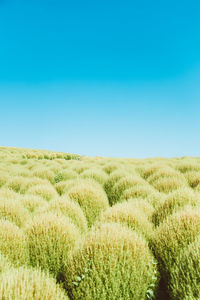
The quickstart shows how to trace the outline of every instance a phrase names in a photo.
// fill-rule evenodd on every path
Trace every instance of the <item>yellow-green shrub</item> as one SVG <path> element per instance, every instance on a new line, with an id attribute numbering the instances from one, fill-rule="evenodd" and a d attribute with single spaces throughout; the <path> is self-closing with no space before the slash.
<path id="1" fill-rule="evenodd" d="M 29 194 L 40 196 L 44 198 L 44 199 L 48 201 L 54 197 L 58 196 L 57 195 L 57 193 L 53 186 L 49 183 L 50 184 L 46 184 L 36 185 L 28 189 L 28 194 Z"/>
<path id="2" fill-rule="evenodd" d="M 156 181 L 159 179 L 164 177 L 165 178 L 169 178 L 173 177 L 173 178 L 175 177 L 183 180 L 183 182 L 185 178 L 184 177 L 181 173 L 169 167 L 163 167 L 165 168 L 160 168 L 149 176 L 147 180 L 150 184 L 154 184 L 152 183 Z"/>
<path id="3" fill-rule="evenodd" d="M 64 285 L 69 294 L 70 299 L 83 300 L 87 300 L 91 299 L 96 300 L 113 300 L 117 299 L 136 300 L 145 300 L 148 295 L 154 292 L 156 286 L 157 276 L 156 269 L 152 255 L 145 241 L 136 232 L 132 231 L 126 227 L 116 223 L 106 223 L 93 230 L 84 241 L 82 247 L 73 252 L 72 256 L 68 261 L 64 269 L 63 275 L 64 279 Z"/>
<path id="4" fill-rule="evenodd" d="M 195 171 L 190 171 L 186 173 L 185 172 L 185 177 L 188 182 L 190 186 L 190 187 L 195 188 L 198 186 L 200 186 L 200 170 L 199 172 Z"/>
<path id="5" fill-rule="evenodd" d="M 104 171 L 108 174 L 110 174 L 116 170 L 120 168 L 121 165 L 118 163 L 113 162 L 109 162 L 108 164 L 107 162 L 103 168 Z"/>
<path id="6" fill-rule="evenodd" d="M 1 188 L 0 191 L 0 199 L 14 199 L 12 200 L 16 199 L 19 199 L 19 194 L 15 192 L 14 191 L 9 189 L 9 188 L 5 186 Z"/>
<path id="7" fill-rule="evenodd" d="M 200 299 L 200 242 L 200 234 L 189 246 L 182 249 L 179 255 L 175 258 L 175 262 L 172 268 L 171 267 L 169 286 L 171 294 L 172 299 L 193 300 Z"/>
<path id="8" fill-rule="evenodd" d="M 20 192 L 24 194 L 27 193 L 27 192 L 30 188 L 35 186 L 38 185 L 44 185 L 42 184 L 47 185 L 45 184 L 49 185 L 49 184 L 48 180 L 39 178 L 40 177 L 31 177 L 24 179 L 23 183 L 22 183 Z"/>
<path id="9" fill-rule="evenodd" d="M 34 195 L 30 195 L 26 194 L 21 197 L 20 201 L 25 208 L 31 213 L 35 213 L 38 209 L 44 209 L 48 207 L 48 203 L 44 200 L 45 199 L 39 196 Z"/>
<path id="10" fill-rule="evenodd" d="M 119 179 L 119 181 L 114 185 L 113 190 L 113 195 L 111 205 L 112 205 L 120 201 L 120 198 L 124 199 L 123 198 L 123 193 L 130 188 L 134 186 L 143 184 L 144 182 L 144 180 L 140 177 L 136 175 L 135 176 L 131 175 L 129 175 Z"/>
<path id="11" fill-rule="evenodd" d="M 24 177 L 20 176 L 17 176 L 9 178 L 9 180 L 7 182 L 6 187 L 7 187 L 12 190 L 18 193 L 22 191 L 21 190 L 23 184 L 25 180 Z"/>
<path id="12" fill-rule="evenodd" d="M 148 165 L 148 164 L 143 167 L 139 169 L 139 174 L 143 177 L 141 178 L 147 179 L 153 174 L 161 169 L 165 168 L 166 166 L 160 163 L 156 162 L 155 163 Z"/>
<path id="13" fill-rule="evenodd" d="M 95 168 L 97 169 L 90 168 L 92 169 L 85 170 L 85 171 L 81 173 L 81 177 L 84 178 L 94 179 L 94 180 L 103 185 L 106 181 L 108 178 L 108 176 L 103 170 L 99 169 Z"/>
<path id="14" fill-rule="evenodd" d="M 165 200 L 166 195 L 157 191 L 154 192 L 150 194 L 149 194 L 145 200 L 149 202 L 147 203 L 150 203 L 156 210 L 158 206 L 159 207 Z"/>
<path id="15" fill-rule="evenodd" d="M 106 194 L 99 184 L 89 180 L 84 180 L 80 181 L 76 181 L 78 182 L 73 186 L 69 190 L 68 194 L 70 199 L 78 203 L 82 209 L 85 215 L 88 222 L 88 226 L 90 227 L 101 213 L 103 211 L 109 206 L 107 196 Z"/>
<path id="16" fill-rule="evenodd" d="M 69 250 L 73 249 L 77 242 L 79 242 L 80 236 L 79 231 L 69 218 L 61 216 L 57 216 L 51 213 L 35 216 L 25 229 L 29 250 L 30 262 L 33 267 L 40 267 L 45 270 L 49 270 L 56 278 L 59 278 L 59 275 L 63 267 L 64 262 L 68 259 Z"/>
<path id="17" fill-rule="evenodd" d="M 17 226 L 21 227 L 27 220 L 30 216 L 29 213 L 23 206 L 18 199 L 10 199 L 0 198 L 0 219 L 8 220 L 15 223 Z"/>
<path id="18" fill-rule="evenodd" d="M 0 253 L 4 255 L 14 264 L 18 266 L 19 265 L 26 264 L 28 261 L 28 254 L 26 241 L 25 237 L 24 232 L 20 229 L 14 224 L 8 221 L 6 221 L 0 220 Z"/>
<path id="19" fill-rule="evenodd" d="M 175 259 L 178 255 L 181 249 L 186 246 L 190 243 L 193 242 L 200 231 L 200 209 L 188 207 L 187 205 L 184 209 L 168 217 L 165 222 L 163 222 L 155 231 L 151 243 L 154 252 L 156 257 L 160 263 L 164 277 L 168 278 L 170 271 Z"/>
<path id="20" fill-rule="evenodd" d="M 167 216 L 168 216 L 184 207 L 184 206 L 189 204 L 193 206 L 200 204 L 200 194 L 199 196 L 190 189 L 188 188 L 181 188 L 167 195 L 164 202 L 159 205 L 152 216 L 152 220 L 155 225 L 157 226 L 165 220 Z"/>
<path id="21" fill-rule="evenodd" d="M 115 201 L 112 200 L 115 198 L 115 194 L 113 190 L 114 185 L 122 178 L 128 175 L 128 173 L 127 171 L 123 169 L 124 170 L 117 170 L 111 173 L 111 174 L 108 179 L 105 183 L 104 186 L 104 190 L 106 191 L 108 198 L 110 204 L 111 204 Z"/>
<path id="22" fill-rule="evenodd" d="M 196 162 L 187 160 L 177 163 L 176 168 L 178 170 L 182 173 L 185 173 L 191 171 L 198 171 L 199 173 L 200 169 L 200 164 Z"/>
<path id="23" fill-rule="evenodd" d="M 0 277 L 0 299 L 9 300 L 13 299 L 14 300 L 68 300 L 69 298 L 61 288 L 56 283 L 55 279 L 51 278 L 47 273 L 42 272 L 38 269 L 34 269 L 22 267 L 18 269 L 11 269 L 3 273 Z"/>
<path id="24" fill-rule="evenodd" d="M 68 180 L 72 179 L 77 177 L 77 173 L 75 171 L 67 169 L 68 170 L 62 170 L 62 172 L 57 173 L 54 178 L 54 182 L 57 183 Z"/>
<path id="25" fill-rule="evenodd" d="M 32 172 L 33 176 L 38 177 L 42 179 L 45 179 L 51 182 L 52 184 L 54 181 L 54 176 L 55 178 L 54 172 L 44 167 L 40 166 L 41 167 L 36 167 Z"/>
<path id="26" fill-rule="evenodd" d="M 156 180 L 152 183 L 153 187 L 157 189 L 160 192 L 168 193 L 179 188 L 183 187 L 187 187 L 187 185 L 186 180 L 181 179 L 183 178 L 175 177 L 162 177 Z"/>
<path id="27" fill-rule="evenodd" d="M 152 233 L 153 227 L 152 229 L 152 225 L 148 220 L 144 212 L 138 207 L 134 206 L 134 202 L 129 202 L 125 201 L 122 203 L 118 203 L 115 205 L 109 208 L 101 215 L 100 219 L 99 219 L 101 223 L 114 222 L 120 223 L 129 227 L 130 229 L 135 230 L 142 234 L 148 239 Z"/>
<path id="28" fill-rule="evenodd" d="M 150 185 L 146 184 L 139 184 L 125 190 L 123 194 L 122 195 L 122 199 L 127 200 L 131 198 L 143 198 L 143 199 L 147 198 L 150 194 L 155 192 L 155 191 Z"/>
<path id="29" fill-rule="evenodd" d="M 130 198 L 130 199 L 126 201 L 132 205 L 132 206 L 141 210 L 146 216 L 149 221 L 152 222 L 152 215 L 154 211 L 154 209 L 153 205 L 146 200 L 147 199 L 139 198 Z"/>
<path id="30" fill-rule="evenodd" d="M 87 229 L 87 222 L 84 214 L 79 204 L 72 201 L 65 195 L 65 196 L 52 199 L 49 203 L 48 207 L 44 207 L 43 211 L 48 212 L 50 212 L 56 214 L 61 214 L 64 216 L 69 217 L 74 224 L 79 228 L 81 232 L 85 232 Z"/>

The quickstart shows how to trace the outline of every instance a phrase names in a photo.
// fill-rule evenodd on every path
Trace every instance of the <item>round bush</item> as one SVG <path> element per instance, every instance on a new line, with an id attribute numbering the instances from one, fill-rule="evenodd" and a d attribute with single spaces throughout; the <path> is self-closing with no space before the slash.
<path id="1" fill-rule="evenodd" d="M 135 206 L 133 202 L 126 202 L 126 201 L 122 203 L 119 203 L 109 208 L 101 215 L 100 220 L 101 223 L 114 222 L 120 223 L 124 225 L 127 225 L 130 229 L 135 230 L 143 234 L 147 240 L 152 233 L 152 229 L 153 231 L 152 225 L 148 220 L 144 212 L 139 208 Z"/>
<path id="2" fill-rule="evenodd" d="M 151 203 L 150 203 L 144 199 L 140 198 L 131 198 L 126 202 L 131 203 L 131 205 L 137 209 L 140 209 L 146 216 L 149 221 L 152 222 L 152 215 L 154 211 L 154 208 Z"/>
<path id="3" fill-rule="evenodd" d="M 8 220 L 15 223 L 16 225 L 20 227 L 24 225 L 27 220 L 28 220 L 30 216 L 29 213 L 23 206 L 20 202 L 19 200 L 15 199 L 16 200 L 10 199 L 5 199 L 0 197 L 0 219 Z"/>
<path id="4" fill-rule="evenodd" d="M 130 188 L 134 187 L 132 186 L 140 185 L 144 183 L 144 181 L 142 178 L 138 176 L 129 175 L 122 178 L 114 185 L 113 190 L 114 197 L 113 197 L 111 205 L 112 205 L 120 201 L 120 198 L 123 199 L 123 193 Z"/>
<path id="5" fill-rule="evenodd" d="M 153 187 L 157 189 L 160 192 L 167 193 L 172 192 L 172 191 L 182 187 L 187 187 L 187 185 L 186 180 L 181 179 L 183 178 L 175 177 L 162 177 L 156 180 L 152 183 Z"/>
<path id="6" fill-rule="evenodd" d="M 191 172 L 187 172 L 185 175 L 185 177 L 188 182 L 190 186 L 190 187 L 195 188 L 198 186 L 200 186 L 200 170 L 199 172 L 195 171 L 189 171 Z"/>
<path id="7" fill-rule="evenodd" d="M 68 180 L 72 179 L 77 178 L 77 173 L 75 171 L 67 169 L 68 170 L 64 170 L 61 172 L 57 173 L 55 177 L 54 178 L 54 182 L 57 183 Z"/>
<path id="8" fill-rule="evenodd" d="M 0 220 L 0 253 L 8 257 L 8 258 L 11 262 L 17 266 L 19 265 L 26 264 L 28 261 L 28 256 L 27 245 L 25 237 L 24 232 L 20 229 L 14 224 L 8 221 L 6 221 Z"/>
<path id="9" fill-rule="evenodd" d="M 175 259 L 178 255 L 181 249 L 186 246 L 190 243 L 193 242 L 200 231 L 200 209 L 195 208 L 195 209 L 188 206 L 187 205 L 184 209 L 168 217 L 165 222 L 163 222 L 155 231 L 151 243 L 154 252 L 156 257 L 160 263 L 164 278 L 168 278 L 169 276 L 170 270 L 173 264 Z"/>
<path id="10" fill-rule="evenodd" d="M 49 182 L 47 180 L 36 177 L 29 177 L 31 178 L 26 178 L 26 179 L 23 183 L 23 184 L 21 188 L 24 194 L 25 193 L 26 193 L 28 189 L 30 189 L 32 187 L 37 186 L 35 185 L 49 184 Z"/>
<path id="11" fill-rule="evenodd" d="M 45 270 L 48 270 L 58 279 L 64 263 L 67 259 L 70 250 L 74 248 L 77 242 L 79 242 L 80 236 L 79 230 L 76 227 L 67 217 L 57 216 L 52 213 L 35 216 L 25 229 L 26 236 L 29 249 L 30 262 L 33 267 L 40 267 Z"/>
<path id="12" fill-rule="evenodd" d="M 34 169 L 32 172 L 33 176 L 38 177 L 42 179 L 45 179 L 52 183 L 54 182 L 54 176 L 55 178 L 54 172 L 45 167 L 40 166 L 35 168 Z"/>
<path id="13" fill-rule="evenodd" d="M 168 216 L 179 210 L 184 207 L 184 206 L 189 204 L 193 206 L 200 204 L 200 194 L 199 196 L 190 189 L 188 188 L 181 188 L 167 195 L 164 202 L 159 206 L 157 208 L 154 213 L 153 212 L 152 219 L 153 223 L 157 226 L 165 220 L 167 216 Z"/>
<path id="14" fill-rule="evenodd" d="M 114 185 L 122 178 L 128 175 L 128 172 L 126 170 L 122 169 L 123 170 L 117 170 L 111 173 L 111 174 L 108 179 L 105 183 L 104 186 L 104 190 L 106 191 L 108 198 L 110 204 L 111 204 L 115 201 L 112 199 L 115 199 L 115 194 L 113 190 Z"/>
<path id="15" fill-rule="evenodd" d="M 127 200 L 131 198 L 143 198 L 143 199 L 147 198 L 150 194 L 155 192 L 155 191 L 150 185 L 146 184 L 142 184 L 140 185 L 136 185 L 124 191 L 123 195 L 122 193 L 122 198 L 125 200 Z"/>
<path id="16" fill-rule="evenodd" d="M 91 299 L 96 300 L 132 299 L 139 300 L 146 299 L 149 292 L 153 294 L 156 286 L 157 277 L 155 275 L 157 271 L 153 261 L 153 257 L 145 241 L 135 232 L 116 223 L 110 223 L 108 224 L 101 224 L 97 229 L 93 229 L 89 236 L 84 240 L 82 247 L 78 249 L 73 253 L 71 258 L 65 266 L 63 275 L 65 288 L 68 292 L 70 299 L 83 300 L 87 300 Z"/>
<path id="17" fill-rule="evenodd" d="M 9 178 L 9 180 L 7 182 L 6 187 L 18 193 L 21 192 L 22 186 L 25 180 L 24 177 L 20 176 L 17 176 Z"/>
<path id="18" fill-rule="evenodd" d="M 169 167 L 163 167 L 165 168 L 161 168 L 150 175 L 147 180 L 148 180 L 149 183 L 152 184 L 159 179 L 164 177 L 165 178 L 172 178 L 170 177 L 174 178 L 175 177 L 180 179 L 181 180 L 182 178 L 183 182 L 185 179 L 183 175 L 179 172 L 178 172 L 173 169 Z"/>
<path id="19" fill-rule="evenodd" d="M 77 183 L 70 189 L 69 190 L 68 194 L 70 199 L 78 203 L 82 209 L 85 215 L 88 222 L 88 226 L 90 227 L 101 213 L 103 211 L 109 206 L 107 196 L 106 194 L 99 184 L 89 180 L 82 180 L 82 182 L 77 181 Z"/>
<path id="20" fill-rule="evenodd" d="M 108 176 L 103 170 L 99 169 L 91 169 L 93 168 L 90 169 L 85 171 L 81 173 L 81 177 L 88 179 L 86 178 L 92 179 L 96 181 L 100 184 L 103 185 L 106 181 L 108 178 Z"/>
<path id="21" fill-rule="evenodd" d="M 161 169 L 165 168 L 167 166 L 160 163 L 156 162 L 155 163 L 148 165 L 148 164 L 143 167 L 144 168 L 140 168 L 140 172 L 139 172 L 142 177 L 142 178 L 147 179 L 152 175 Z"/>
<path id="22" fill-rule="evenodd" d="M 87 221 L 83 212 L 79 204 L 72 201 L 65 195 L 65 196 L 55 198 L 50 201 L 48 207 L 44 207 L 44 210 L 42 211 L 49 212 L 56 214 L 61 214 L 64 216 L 69 217 L 74 224 L 79 228 L 81 232 L 85 232 L 87 229 Z"/>
<path id="23" fill-rule="evenodd" d="M 200 164 L 196 162 L 188 160 L 185 160 L 180 162 L 176 165 L 176 169 L 178 169 L 181 173 L 185 173 L 191 171 L 200 171 Z"/>
<path id="24" fill-rule="evenodd" d="M 22 268 L 9 270 L 6 272 L 2 273 L 0 286 L 0 299 L 8 300 L 12 299 L 19 300 L 62 300 L 68 300 L 69 298 L 61 288 L 56 283 L 55 279 L 51 278 L 48 274 L 36 269 L 27 268 L 21 267 Z"/>
<path id="25" fill-rule="evenodd" d="M 17 199 L 19 199 L 19 196 L 22 196 L 12 190 L 10 190 L 10 189 L 6 187 L 2 187 L 0 190 L 0 199 L 14 199 L 12 200 Z"/>
<path id="26" fill-rule="evenodd" d="M 49 183 L 50 184 L 46 184 L 36 185 L 30 188 L 29 187 L 28 194 L 30 194 L 40 196 L 44 198 L 44 199 L 48 201 L 54 197 L 58 196 L 57 195 L 57 193 L 53 186 Z"/>
<path id="27" fill-rule="evenodd" d="M 148 195 L 146 199 L 144 199 L 154 207 L 154 209 L 158 209 L 156 208 L 158 207 L 163 203 L 164 203 L 166 195 L 157 191 L 154 192 Z"/>
<path id="28" fill-rule="evenodd" d="M 111 162 L 107 163 L 106 163 L 103 168 L 104 171 L 108 174 L 110 174 L 120 168 L 121 166 L 119 163 Z"/>
<path id="29" fill-rule="evenodd" d="M 48 207 L 48 203 L 42 197 L 38 196 L 25 194 L 23 197 L 21 197 L 20 201 L 22 204 L 29 212 L 34 214 L 38 209 L 44 209 Z"/>
<path id="30" fill-rule="evenodd" d="M 182 249 L 175 262 L 172 268 L 171 268 L 169 285 L 172 299 L 176 299 L 191 300 L 200 299 L 200 281 L 199 283 L 200 275 L 200 234 L 189 246 Z"/>

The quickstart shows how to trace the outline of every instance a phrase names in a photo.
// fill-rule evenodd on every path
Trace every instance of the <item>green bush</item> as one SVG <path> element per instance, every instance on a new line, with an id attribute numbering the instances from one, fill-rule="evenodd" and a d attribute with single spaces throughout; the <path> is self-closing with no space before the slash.
<path id="1" fill-rule="evenodd" d="M 64 170 L 61 172 L 56 174 L 56 176 L 54 178 L 55 183 L 57 183 L 68 180 L 72 179 L 77 177 L 77 173 L 75 171 L 71 170 Z"/>
<path id="2" fill-rule="evenodd" d="M 80 181 L 77 181 L 75 185 L 72 185 L 72 186 L 69 190 L 68 194 L 70 199 L 78 203 L 82 209 L 85 215 L 88 222 L 88 226 L 90 227 L 101 213 L 103 211 L 109 206 L 107 196 L 106 194 L 100 185 L 92 181 L 88 180 L 84 180 Z"/>
<path id="3" fill-rule="evenodd" d="M 189 246 L 182 249 L 179 255 L 175 258 L 175 262 L 172 268 L 171 268 L 169 285 L 172 299 L 193 300 L 200 299 L 200 234 Z"/>
<path id="4" fill-rule="evenodd" d="M 112 198 L 110 202 L 111 206 L 112 205 L 120 201 L 120 198 L 123 198 L 123 193 L 128 189 L 134 186 L 138 185 L 143 184 L 144 181 L 143 180 L 141 177 L 132 175 L 127 175 L 129 176 L 125 176 L 117 181 L 113 187 L 113 191 L 112 189 L 113 194 Z"/>
<path id="5" fill-rule="evenodd" d="M 157 226 L 161 223 L 170 215 L 184 207 L 186 205 L 190 205 L 194 206 L 199 204 L 200 206 L 200 196 L 199 196 L 190 189 L 188 188 L 181 188 L 167 195 L 164 202 L 159 205 L 153 214 L 152 219 L 153 223 Z"/>
<path id="6" fill-rule="evenodd" d="M 110 174 L 120 168 L 121 165 L 118 163 L 112 162 L 108 162 L 110 163 L 106 163 L 103 168 L 104 171 L 108 174 Z"/>
<path id="7" fill-rule="evenodd" d="M 130 299 L 139 300 L 152 299 L 157 285 L 157 272 L 153 257 L 145 241 L 135 232 L 117 223 L 105 224 L 98 225 L 98 228 L 93 230 L 85 240 L 81 248 L 79 248 L 73 253 L 71 258 L 65 266 L 63 275 L 65 288 L 68 292 L 70 299 L 83 300 L 87 300 L 91 299 L 96 300 L 107 300 Z"/>
<path id="8" fill-rule="evenodd" d="M 35 216 L 33 220 L 26 226 L 25 231 L 27 237 L 28 249 L 29 247 L 30 264 L 34 267 L 40 267 L 44 270 L 47 270 L 51 273 L 57 278 L 59 278 L 59 275 L 63 267 L 64 262 L 67 260 L 70 250 L 74 248 L 77 242 L 79 242 L 80 236 L 79 230 L 74 225 L 69 218 L 55 215 L 51 213 Z"/>
<path id="9" fill-rule="evenodd" d="M 33 176 L 38 177 L 42 179 L 45 179 L 52 183 L 54 182 L 54 178 L 55 176 L 53 172 L 54 171 L 52 171 L 45 167 L 40 166 L 40 167 L 33 168 L 35 169 L 32 172 Z"/>
<path id="10" fill-rule="evenodd" d="M 199 172 L 195 171 L 190 171 L 186 173 L 185 172 L 185 177 L 188 182 L 188 184 L 191 186 L 189 187 L 196 188 L 198 186 L 200 186 L 200 170 Z"/>
<path id="11" fill-rule="evenodd" d="M 53 186 L 49 183 L 50 184 L 46 184 L 36 185 L 30 188 L 29 187 L 28 194 L 30 194 L 40 196 L 44 198 L 44 199 L 48 201 L 54 197 L 58 196 L 57 195 L 57 193 Z"/>
<path id="12" fill-rule="evenodd" d="M 111 173 L 111 174 L 108 179 L 105 183 L 104 186 L 104 190 L 106 191 L 108 198 L 110 204 L 111 204 L 115 201 L 112 199 L 115 199 L 115 194 L 113 190 L 114 185 L 122 178 L 128 175 L 129 174 L 126 170 L 122 169 L 124 170 L 117 170 Z"/>
<path id="13" fill-rule="evenodd" d="M 150 222 L 152 222 L 152 215 L 154 212 L 154 208 L 150 202 L 149 204 L 149 202 L 145 200 L 147 199 L 137 198 L 130 198 L 127 202 L 131 204 L 133 207 L 142 211 Z"/>
<path id="14" fill-rule="evenodd" d="M 103 185 L 106 181 L 108 179 L 108 175 L 102 170 L 97 168 L 96 169 L 92 168 L 88 170 L 85 170 L 85 171 L 81 173 L 81 177 L 88 179 L 86 178 L 92 179 L 96 181 L 100 184 Z"/>
<path id="15" fill-rule="evenodd" d="M 71 219 L 72 222 L 79 228 L 81 232 L 85 232 L 87 229 L 87 221 L 83 212 L 79 204 L 72 201 L 65 195 L 64 196 L 55 198 L 50 201 L 48 207 L 44 207 L 44 209 L 42 209 L 42 211 L 49 212 L 60 215 L 61 214 Z"/>
<path id="16" fill-rule="evenodd" d="M 26 194 L 21 197 L 20 201 L 25 208 L 31 213 L 33 214 L 39 209 L 44 209 L 48 207 L 48 202 L 44 200 L 45 199 L 39 196 L 31 195 L 26 195 Z"/>
<path id="17" fill-rule="evenodd" d="M 187 160 L 177 163 L 176 168 L 178 170 L 182 173 L 185 173 L 191 171 L 200 171 L 200 164 L 196 162 L 188 160 Z"/>
<path id="18" fill-rule="evenodd" d="M 149 176 L 147 180 L 150 184 L 152 184 L 156 181 L 161 178 L 179 178 L 179 179 L 184 181 L 185 179 L 183 175 L 179 172 L 169 167 L 163 167 L 165 168 L 160 168 Z"/>
<path id="19" fill-rule="evenodd" d="M 47 273 L 44 273 L 39 270 L 35 269 L 20 267 L 22 268 L 16 269 L 11 269 L 5 272 L 0 275 L 0 299 L 9 300 L 13 299 L 14 300 L 67 300 L 69 299 L 63 290 L 56 283 L 55 279 L 51 278 Z"/>
<path id="20" fill-rule="evenodd" d="M 160 177 L 152 183 L 153 187 L 157 189 L 159 192 L 168 193 L 174 191 L 172 190 L 177 190 L 179 188 L 183 187 L 187 187 L 187 185 L 186 180 L 183 179 L 179 177 Z"/>
<path id="21" fill-rule="evenodd" d="M 0 220 L 0 253 L 6 256 L 11 262 L 17 266 L 19 265 L 26 264 L 28 261 L 28 252 L 26 240 L 24 233 L 21 229 L 20 229 L 14 224 L 8 221 L 6 221 Z"/>
<path id="22" fill-rule="evenodd" d="M 128 202 L 124 201 L 123 203 L 118 203 L 115 205 L 109 208 L 101 215 L 100 220 L 101 223 L 115 222 L 120 223 L 129 227 L 130 229 L 135 230 L 144 235 L 144 237 L 148 239 L 152 233 L 153 227 L 152 229 L 152 225 L 148 219 L 143 211 L 132 202 Z"/>
<path id="23" fill-rule="evenodd" d="M 155 192 L 155 191 L 150 185 L 146 184 L 139 184 L 125 190 L 123 194 L 122 195 L 122 199 L 127 200 L 131 198 L 141 198 L 145 199 L 146 198 L 151 194 Z"/>
<path id="24" fill-rule="evenodd" d="M 168 280 L 175 258 L 179 255 L 180 250 L 194 241 L 200 231 L 200 209 L 188 207 L 187 205 L 184 209 L 168 217 L 155 231 L 151 241 L 151 247 L 152 247 L 156 257 L 160 264 L 164 279 Z"/>
<path id="25" fill-rule="evenodd" d="M 20 227 L 23 226 L 30 216 L 29 213 L 23 206 L 18 199 L 9 199 L 1 198 L 0 196 L 0 219 L 7 220 L 13 222 L 18 226 Z"/>
<path id="26" fill-rule="evenodd" d="M 20 176 L 16 176 L 14 177 L 10 177 L 7 182 L 6 187 L 18 193 L 22 191 L 21 190 L 25 180 L 24 177 Z"/>

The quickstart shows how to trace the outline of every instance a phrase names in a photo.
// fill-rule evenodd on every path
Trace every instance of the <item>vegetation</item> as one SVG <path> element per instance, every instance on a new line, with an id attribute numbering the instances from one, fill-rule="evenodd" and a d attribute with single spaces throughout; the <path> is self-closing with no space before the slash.
<path id="1" fill-rule="evenodd" d="M 179 300 L 200 300 L 199 262 L 200 236 L 200 158 L 187 157 L 168 159 L 161 158 L 140 160 L 132 159 L 89 157 L 57 152 L 0 147 L 0 299 L 11 300 L 45 299 L 88 300 L 138 300 Z"/>

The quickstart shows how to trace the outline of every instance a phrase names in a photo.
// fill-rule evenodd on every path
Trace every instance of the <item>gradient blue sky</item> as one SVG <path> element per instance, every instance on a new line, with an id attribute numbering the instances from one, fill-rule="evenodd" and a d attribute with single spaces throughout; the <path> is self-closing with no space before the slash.
<path id="1" fill-rule="evenodd" d="M 105 0 L 98 1 L 38 0 L 0 0 L 0 146 L 26 147 L 71 152 L 94 156 L 147 157 L 163 156 L 168 157 L 190 155 L 200 157 L 200 1 L 170 0 L 166 1 L 154 0 L 119 1 Z"/>

